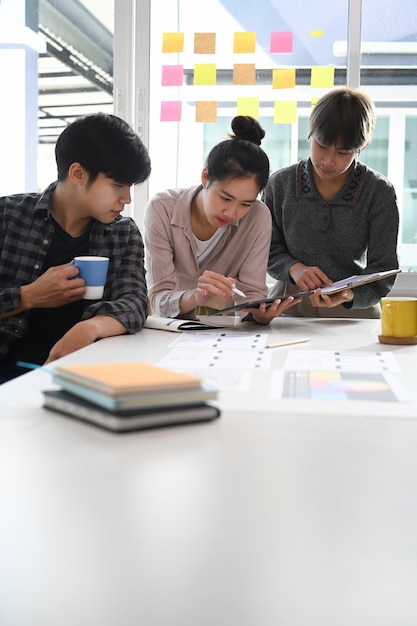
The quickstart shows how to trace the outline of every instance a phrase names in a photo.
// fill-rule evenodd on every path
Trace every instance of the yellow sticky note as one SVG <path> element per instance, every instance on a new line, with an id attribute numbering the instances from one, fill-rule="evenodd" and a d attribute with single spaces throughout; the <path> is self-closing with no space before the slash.
<path id="1" fill-rule="evenodd" d="M 216 85 L 216 64 L 194 64 L 194 85 Z"/>
<path id="2" fill-rule="evenodd" d="M 237 115 L 248 115 L 256 119 L 259 117 L 259 97 L 241 97 L 237 99 Z"/>
<path id="3" fill-rule="evenodd" d="M 194 33 L 194 54 L 214 54 L 216 50 L 216 33 Z"/>
<path id="4" fill-rule="evenodd" d="M 233 53 L 254 53 L 256 44 L 256 32 L 234 32 L 234 42 Z"/>
<path id="5" fill-rule="evenodd" d="M 274 124 L 292 124 L 296 122 L 297 116 L 297 101 L 280 101 L 274 101 Z"/>
<path id="6" fill-rule="evenodd" d="M 244 85 L 254 85 L 256 77 L 255 64 L 235 64 L 233 68 L 233 84 Z"/>
<path id="7" fill-rule="evenodd" d="M 196 115 L 195 120 L 196 122 L 213 123 L 217 122 L 217 101 L 196 101 Z"/>
<path id="8" fill-rule="evenodd" d="M 319 38 L 324 36 L 324 30 L 312 30 L 310 33 L 311 37 L 315 37 Z"/>
<path id="9" fill-rule="evenodd" d="M 164 53 L 177 52 L 175 53 L 183 52 L 184 44 L 184 32 L 167 32 L 163 34 L 162 52 Z"/>
<path id="10" fill-rule="evenodd" d="M 287 68 L 283 69 L 272 69 L 272 88 L 276 89 L 295 88 L 296 73 L 294 68 Z"/>
<path id="11" fill-rule="evenodd" d="M 316 66 L 311 68 L 311 87 L 325 88 L 329 88 L 334 86 L 334 67 L 324 66 Z"/>

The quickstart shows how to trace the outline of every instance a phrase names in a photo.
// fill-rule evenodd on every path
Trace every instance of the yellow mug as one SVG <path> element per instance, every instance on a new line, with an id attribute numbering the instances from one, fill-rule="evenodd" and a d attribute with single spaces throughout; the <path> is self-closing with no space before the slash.
<path id="1" fill-rule="evenodd" d="M 417 337 L 417 298 L 403 297 L 390 297 L 388 296 L 381 299 L 381 317 L 382 337 L 409 338 Z"/>

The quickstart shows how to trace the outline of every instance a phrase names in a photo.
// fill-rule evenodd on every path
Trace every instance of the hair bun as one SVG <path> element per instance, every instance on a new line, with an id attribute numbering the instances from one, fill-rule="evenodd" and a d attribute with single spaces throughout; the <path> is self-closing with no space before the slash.
<path id="1" fill-rule="evenodd" d="M 261 142 L 265 135 L 265 132 L 257 120 L 249 116 L 237 116 L 232 120 L 231 127 L 234 134 L 231 138 L 249 141 L 257 145 L 261 145 Z"/>

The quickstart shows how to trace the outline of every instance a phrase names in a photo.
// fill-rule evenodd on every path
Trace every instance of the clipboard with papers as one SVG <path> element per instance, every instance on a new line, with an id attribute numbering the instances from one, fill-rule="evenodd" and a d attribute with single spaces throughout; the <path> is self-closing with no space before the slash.
<path id="1" fill-rule="evenodd" d="M 352 289 L 359 286 L 367 284 L 393 276 L 401 272 L 401 269 L 395 269 L 367 274 L 353 275 L 347 278 L 335 282 L 330 286 L 321 288 L 321 293 L 326 294 L 331 294 L 339 292 L 345 289 Z"/>

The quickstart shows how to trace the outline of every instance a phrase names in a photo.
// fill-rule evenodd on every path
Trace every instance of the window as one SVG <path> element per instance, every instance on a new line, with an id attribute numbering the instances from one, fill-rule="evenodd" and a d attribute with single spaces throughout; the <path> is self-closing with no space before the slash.
<path id="1" fill-rule="evenodd" d="M 230 129 L 230 121 L 237 114 L 251 114 L 259 119 L 266 131 L 266 137 L 262 145 L 269 155 L 273 171 L 298 159 L 296 144 L 298 137 L 298 118 L 308 116 L 313 101 L 335 84 L 346 84 L 346 58 L 336 57 L 333 50 L 334 40 L 347 40 L 348 0 L 339 3 L 336 17 L 334 4 L 329 0 L 323 1 L 319 17 L 314 3 L 271 1 L 263 4 L 261 11 L 256 3 L 243 3 L 239 0 L 212 0 L 208 6 L 206 0 L 180 0 L 173 2 L 152 0 L 151 7 L 150 151 L 154 162 L 150 193 L 171 185 L 187 185 L 199 180 L 205 156 L 211 147 L 226 136 Z"/>
<path id="2" fill-rule="evenodd" d="M 254 112 L 266 131 L 263 146 L 270 157 L 271 169 L 275 170 L 308 155 L 308 119 L 314 100 L 334 85 L 358 86 L 370 94 L 377 106 L 377 123 L 372 142 L 361 155 L 361 160 L 390 178 L 396 188 L 401 216 L 399 243 L 400 262 L 403 269 L 417 268 L 417 170 L 415 133 L 416 115 L 417 15 L 410 0 L 401 3 L 381 5 L 377 0 L 321 1 L 319 13 L 315 4 L 297 0 L 290 3 L 279 0 L 271 0 L 260 6 L 235 0 L 219 0 L 208 3 L 203 0 L 151 0 L 150 91 L 150 150 L 154 167 L 149 186 L 151 195 L 164 187 L 193 184 L 198 181 L 205 157 L 211 147 L 229 133 L 231 117 L 243 111 Z M 236 46 L 237 38 L 243 34 L 247 36 Z"/>
<path id="3" fill-rule="evenodd" d="M 360 86 L 372 96 L 377 106 L 377 124 L 371 145 L 361 154 L 361 160 L 389 177 L 396 189 L 401 215 L 399 253 L 402 269 L 417 268 L 417 98 L 416 93 L 417 37 L 417 16 L 413 0 L 382 4 L 377 0 L 321 0 L 320 7 L 302 0 L 268 0 L 261 4 L 235 0 L 100 0 L 0 0 L 0 76 L 5 89 L 0 104 L 0 132 L 7 151 L 0 152 L 0 194 L 43 188 L 55 177 L 54 142 L 62 128 L 80 114 L 97 110 L 113 111 L 126 119 L 141 134 L 152 156 L 151 180 L 135 189 L 134 214 L 140 226 L 146 197 L 165 187 L 197 183 L 209 149 L 230 132 L 230 121 L 238 112 L 256 115 L 267 132 L 263 143 L 273 171 L 308 155 L 308 119 L 313 101 L 334 85 Z"/>
<path id="4" fill-rule="evenodd" d="M 364 160 L 369 156 L 369 164 L 388 176 L 394 185 L 398 196 L 401 219 L 398 249 L 401 267 L 406 270 L 410 269 L 417 270 L 417 197 L 416 193 L 417 175 L 417 156 L 415 139 L 417 108 L 416 88 L 417 78 L 415 69 L 417 64 L 417 17 L 413 3 L 409 0 L 403 0 L 399 3 L 380 3 L 376 0 L 362 0 L 362 34 L 360 64 L 360 84 L 373 98 L 376 104 L 378 117 L 376 133 L 370 147 L 364 154 Z"/>
<path id="5" fill-rule="evenodd" d="M 8 97 L 2 97 L 0 104 L 0 130 L 3 145 L 8 147 L 0 153 L 1 172 L 0 195 L 42 189 L 56 177 L 54 146 L 57 137 L 66 125 L 81 115 L 98 110 L 112 112 L 113 108 L 113 24 L 114 0 L 91 0 L 60 2 L 53 0 L 0 0 L 0 76 Z"/>

